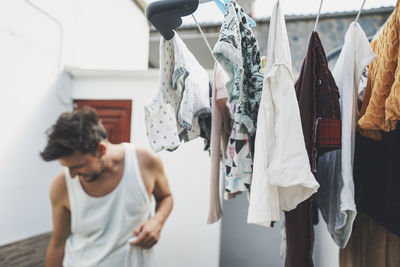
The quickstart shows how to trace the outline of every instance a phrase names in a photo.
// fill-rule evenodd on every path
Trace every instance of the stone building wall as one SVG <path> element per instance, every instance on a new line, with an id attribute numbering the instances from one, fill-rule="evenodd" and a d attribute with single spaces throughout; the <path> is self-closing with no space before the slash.
<path id="1" fill-rule="evenodd" d="M 307 50 L 309 39 L 315 23 L 316 15 L 309 15 L 307 16 L 286 16 L 286 23 L 292 56 L 293 72 L 296 77 L 299 72 Z M 343 45 L 345 34 L 351 22 L 356 18 L 358 11 L 346 12 L 325 14 L 321 14 L 317 30 L 324 47 L 327 54 Z M 213 69 L 214 61 L 195 25 L 189 25 L 178 28 L 178 34 L 199 61 L 202 66 L 208 69 Z M 385 7 L 376 9 L 364 10 L 360 18 L 359 22 L 368 37 L 372 37 L 375 33 L 386 21 L 392 12 L 394 7 Z M 258 20 L 257 25 L 253 30 L 258 41 L 262 55 L 266 55 L 269 21 L 269 19 Z M 158 53 L 160 34 L 152 28 L 150 36 L 150 48 L 149 63 L 150 67 L 158 68 Z M 216 24 L 203 24 L 202 28 L 212 48 L 217 40 L 221 25 L 220 23 Z"/>
<path id="2" fill-rule="evenodd" d="M 286 21 L 287 29 L 291 51 L 293 68 L 294 74 L 299 73 L 303 61 L 307 51 L 310 36 L 315 24 L 315 16 L 300 17 L 295 16 L 291 17 L 287 17 Z M 349 26 L 354 20 L 357 14 L 356 12 L 349 12 L 347 13 L 327 14 L 321 16 L 318 24 L 317 31 L 327 54 L 339 47 L 343 46 L 344 38 Z M 365 11 L 360 18 L 359 22 L 368 37 L 372 37 L 375 33 L 386 21 L 392 12 L 392 8 L 386 8 L 384 9 L 377 9 Z M 259 21 L 257 25 L 254 29 L 255 34 L 258 40 L 262 56 L 266 55 L 268 31 L 269 27 L 269 19 L 263 21 Z M 333 64 L 329 67 L 333 68 Z"/>
<path id="3" fill-rule="evenodd" d="M 252 17 L 254 9 L 254 4 L 255 0 L 239 0 L 237 1 L 246 13 L 247 14 L 251 17 Z"/>

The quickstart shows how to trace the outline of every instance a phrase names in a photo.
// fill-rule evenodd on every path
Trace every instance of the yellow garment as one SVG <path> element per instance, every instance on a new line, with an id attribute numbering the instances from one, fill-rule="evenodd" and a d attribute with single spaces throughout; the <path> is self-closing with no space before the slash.
<path id="1" fill-rule="evenodd" d="M 377 130 L 391 131 L 395 130 L 397 122 L 400 118 L 400 68 L 399 64 L 400 60 L 399 45 L 400 19 L 400 9 L 399 11 L 400 0 L 398 0 L 394 11 L 390 19 L 384 28 L 378 39 L 371 43 L 372 48 L 377 57 L 376 61 L 369 65 L 368 82 L 364 99 L 360 114 L 362 116 L 359 121 L 359 126 L 362 128 L 361 133 L 365 136 L 375 139 L 380 139 L 380 134 Z"/>
<path id="2" fill-rule="evenodd" d="M 267 60 L 265 56 L 262 56 L 261 59 L 261 72 L 264 74 L 266 66 L 266 64 Z"/>

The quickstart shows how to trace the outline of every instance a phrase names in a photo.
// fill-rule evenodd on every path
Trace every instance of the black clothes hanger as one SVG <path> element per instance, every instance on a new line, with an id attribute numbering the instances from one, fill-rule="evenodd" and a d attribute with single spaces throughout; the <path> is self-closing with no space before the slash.
<path id="1" fill-rule="evenodd" d="M 146 9 L 146 17 L 159 32 L 163 36 L 165 40 L 169 40 L 173 38 L 174 34 L 173 30 L 178 28 L 182 23 L 181 17 L 189 15 L 193 13 L 197 10 L 199 4 L 199 0 L 161 0 L 154 2 L 150 3 Z"/>

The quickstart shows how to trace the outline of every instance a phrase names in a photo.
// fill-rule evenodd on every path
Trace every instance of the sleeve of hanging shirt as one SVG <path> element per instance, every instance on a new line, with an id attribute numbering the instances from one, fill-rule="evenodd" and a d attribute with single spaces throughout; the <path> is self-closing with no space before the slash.
<path id="1" fill-rule="evenodd" d="M 271 221 L 278 221 L 281 210 L 292 210 L 300 203 L 316 192 L 319 186 L 311 172 L 303 135 L 298 105 L 295 93 L 291 65 L 290 51 L 285 22 L 279 6 L 275 2 L 271 23 L 268 41 L 267 58 L 267 63 L 262 94 L 258 116 L 255 146 L 254 166 L 249 205 L 248 222 L 265 226 L 269 226 Z"/>

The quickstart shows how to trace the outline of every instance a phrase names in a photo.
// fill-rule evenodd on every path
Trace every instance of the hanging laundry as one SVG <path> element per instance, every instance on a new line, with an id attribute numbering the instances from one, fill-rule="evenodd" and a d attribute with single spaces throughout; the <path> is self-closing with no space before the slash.
<path id="1" fill-rule="evenodd" d="M 160 44 L 160 84 L 158 93 L 156 97 L 151 103 L 144 107 L 145 113 L 145 118 L 146 132 L 149 139 L 150 147 L 155 153 L 165 149 L 172 150 L 176 149 L 180 143 L 179 135 L 176 118 L 176 108 L 180 102 L 180 98 L 176 94 L 172 95 L 172 76 L 174 69 L 174 57 L 173 50 L 174 52 L 173 40 L 167 41 L 161 39 Z M 171 99 L 173 95 L 175 99 Z"/>
<path id="2" fill-rule="evenodd" d="M 354 178 L 356 193 L 356 201 L 357 209 L 370 217 L 396 235 L 400 236 L 400 193 L 399 195 L 400 181 L 399 177 L 400 169 L 400 125 L 398 125 L 395 131 L 387 132 L 382 132 L 382 139 L 378 141 L 367 138 L 359 134 L 356 137 L 356 142 L 354 162 Z"/>
<path id="3" fill-rule="evenodd" d="M 234 0 L 227 4 L 227 10 L 221 30 L 219 38 L 213 50 L 214 56 L 221 65 L 228 75 L 229 79 L 226 85 L 230 102 L 234 104 L 233 117 L 234 122 L 228 144 L 226 165 L 225 186 L 226 191 L 229 193 L 228 198 L 233 197 L 236 193 L 249 190 L 251 181 L 252 171 L 252 158 L 254 151 L 254 138 L 256 122 L 263 81 L 263 76 L 261 72 L 261 58 L 257 42 L 243 10 Z"/>
<path id="4" fill-rule="evenodd" d="M 231 193 L 241 192 L 250 190 L 251 179 L 252 175 L 252 167 L 253 163 L 251 150 L 250 147 L 250 139 L 249 135 L 245 126 L 238 123 L 239 122 L 233 121 L 232 131 L 228 143 L 226 153 L 227 157 L 225 163 L 226 170 L 225 183 L 225 188 L 226 192 Z"/>
<path id="5" fill-rule="evenodd" d="M 341 147 L 341 124 L 340 115 L 339 92 L 333 76 L 328 68 L 328 64 L 323 46 L 317 32 L 313 32 L 311 36 L 307 54 L 302 66 L 300 76 L 295 85 L 299 104 L 300 112 L 306 147 L 313 172 L 316 172 L 315 165 L 318 152 L 322 153 L 336 149 Z"/>
<path id="6" fill-rule="evenodd" d="M 255 149 L 253 178 L 251 186 L 249 209 L 247 222 L 269 227 L 273 221 L 280 221 L 280 211 L 294 209 L 298 204 L 308 198 L 316 192 L 319 186 L 311 171 L 305 146 L 300 117 L 293 81 L 291 55 L 285 21 L 279 3 L 276 2 L 273 9 L 270 25 L 267 52 L 267 64 L 265 70 L 264 84 L 258 117 Z"/>
<path id="7" fill-rule="evenodd" d="M 307 54 L 302 66 L 300 76 L 295 85 L 305 142 L 309 158 L 309 163 L 314 173 L 316 172 L 316 164 L 317 156 L 341 147 L 341 129 L 339 95 L 338 88 L 332 75 L 328 68 L 328 64 L 323 46 L 319 37 L 318 33 L 314 31 L 311 35 Z M 312 197 L 302 203 L 295 209 L 285 213 L 286 219 L 287 249 L 285 267 L 310 267 L 314 266 L 312 258 L 313 244 L 314 235 L 313 230 L 313 223 L 317 221 L 316 204 L 315 198 Z"/>
<path id="8" fill-rule="evenodd" d="M 231 0 L 227 6 L 227 10 L 218 40 L 213 51 L 214 55 L 229 76 L 229 80 L 226 85 L 229 96 L 229 101 L 238 107 L 233 116 L 234 120 L 246 127 L 250 135 L 254 135 L 257 116 L 257 114 L 253 112 L 258 110 L 259 103 L 263 84 L 263 75 L 261 72 L 261 58 L 257 41 L 247 20 L 246 15 L 242 8 L 237 4 L 235 0 Z"/>
<path id="9" fill-rule="evenodd" d="M 145 117 L 147 133 L 152 150 L 156 152 L 166 149 L 171 151 L 175 149 L 179 146 L 181 141 L 189 141 L 198 137 L 201 132 L 198 117 L 211 112 L 209 97 L 209 81 L 207 72 L 203 69 L 180 38 L 176 32 L 173 38 L 167 41 L 161 38 L 160 43 L 160 78 L 159 91 L 157 97 L 149 104 L 145 108 Z"/>
<path id="10" fill-rule="evenodd" d="M 327 222 L 328 230 L 336 244 L 341 248 L 345 247 L 351 235 L 352 227 L 356 214 L 356 209 L 354 196 L 353 166 L 356 129 L 359 114 L 358 107 L 358 93 L 362 76 L 365 69 L 375 58 L 367 37 L 359 24 L 353 21 L 350 25 L 345 37 L 345 42 L 332 74 L 336 82 L 341 96 L 340 101 L 342 124 L 341 139 L 342 145 L 341 149 L 328 152 L 322 155 L 318 159 L 318 166 L 317 170 L 318 180 L 321 186 L 319 190 L 319 205 L 323 218 Z"/>
<path id="11" fill-rule="evenodd" d="M 361 133 L 365 136 L 377 140 L 381 138 L 379 130 L 392 131 L 396 128 L 397 122 L 400 118 L 400 76 L 399 65 L 400 55 L 399 51 L 400 47 L 399 39 L 400 29 L 400 1 L 398 0 L 396 3 L 395 9 L 389 21 L 388 21 L 378 39 L 371 43 L 372 48 L 377 57 L 376 61 L 370 64 L 368 75 L 368 82 L 364 99 L 360 113 L 362 116 L 358 122 L 361 128 Z"/>
<path id="12" fill-rule="evenodd" d="M 228 102 L 228 94 L 225 85 L 228 79 L 225 72 L 222 68 L 219 63 L 216 62 L 214 68 L 214 77 L 212 97 L 212 119 L 210 152 L 211 164 L 210 187 L 210 193 L 209 212 L 207 222 L 209 224 L 217 222 L 222 216 L 222 210 L 220 200 L 220 189 L 219 191 L 221 168 L 221 162 L 225 162 L 226 157 L 226 153 L 229 137 L 232 130 L 232 122 L 230 105 Z M 221 173 L 225 173 L 224 169 Z"/>

